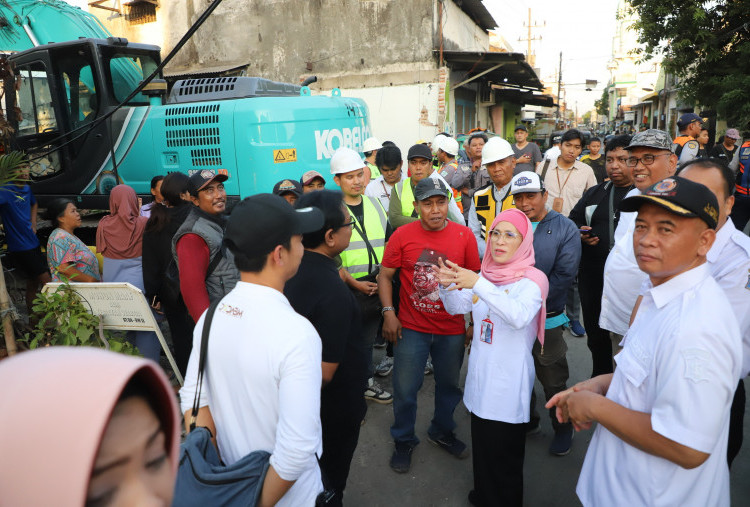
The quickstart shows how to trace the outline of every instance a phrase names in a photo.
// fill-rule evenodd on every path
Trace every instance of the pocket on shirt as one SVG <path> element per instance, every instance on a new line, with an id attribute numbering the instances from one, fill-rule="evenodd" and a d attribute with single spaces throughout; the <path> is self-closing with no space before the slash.
<path id="1" fill-rule="evenodd" d="M 624 375 L 627 380 L 636 388 L 640 388 L 641 386 L 648 377 L 648 371 L 626 348 L 622 352 L 617 355 L 617 370 Z"/>

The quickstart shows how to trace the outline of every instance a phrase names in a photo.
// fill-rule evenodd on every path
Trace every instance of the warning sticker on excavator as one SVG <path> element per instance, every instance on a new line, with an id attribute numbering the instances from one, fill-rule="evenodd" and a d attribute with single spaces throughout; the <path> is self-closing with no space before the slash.
<path id="1" fill-rule="evenodd" d="M 297 161 L 297 156 L 296 149 L 280 149 L 278 150 L 274 150 L 274 163 L 294 162 Z"/>

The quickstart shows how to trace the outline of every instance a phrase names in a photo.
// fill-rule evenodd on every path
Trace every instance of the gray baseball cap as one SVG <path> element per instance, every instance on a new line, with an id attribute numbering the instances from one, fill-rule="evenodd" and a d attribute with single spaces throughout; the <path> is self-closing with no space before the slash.
<path id="1" fill-rule="evenodd" d="M 671 151 L 672 145 L 672 140 L 668 133 L 661 130 L 653 129 L 649 129 L 638 133 L 633 136 L 629 145 L 624 149 L 628 150 L 638 147 L 644 147 Z"/>

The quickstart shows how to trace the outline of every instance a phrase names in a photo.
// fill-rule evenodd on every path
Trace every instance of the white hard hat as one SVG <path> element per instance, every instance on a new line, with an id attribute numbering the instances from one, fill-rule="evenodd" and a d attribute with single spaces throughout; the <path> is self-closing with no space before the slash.
<path id="1" fill-rule="evenodd" d="M 459 146 L 457 140 L 451 137 L 444 137 L 441 141 L 441 145 L 438 147 L 445 152 L 451 155 L 456 156 L 459 150 Z"/>
<path id="2" fill-rule="evenodd" d="M 359 153 L 350 148 L 340 147 L 333 155 L 330 162 L 332 175 L 344 174 L 352 171 L 364 168 L 365 164 Z"/>
<path id="3" fill-rule="evenodd" d="M 499 137 L 493 137 L 487 141 L 482 150 L 482 164 L 485 165 L 488 163 L 494 162 L 514 155 L 514 152 L 510 144 L 506 140 Z"/>
<path id="4" fill-rule="evenodd" d="M 380 149 L 382 147 L 382 143 L 378 139 L 374 137 L 368 137 L 363 143 L 363 152 L 369 152 Z"/>
<path id="5" fill-rule="evenodd" d="M 431 144 L 431 148 L 433 156 L 434 155 L 436 155 L 438 150 L 440 149 L 443 141 L 443 140 L 448 137 L 446 135 L 441 133 L 436 135 Z"/>

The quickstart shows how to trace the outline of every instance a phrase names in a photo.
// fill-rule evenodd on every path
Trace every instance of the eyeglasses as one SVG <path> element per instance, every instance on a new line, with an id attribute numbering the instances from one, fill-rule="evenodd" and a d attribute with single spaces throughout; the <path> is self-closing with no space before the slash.
<path id="1" fill-rule="evenodd" d="M 355 222 L 356 221 L 352 220 L 351 221 L 344 223 L 337 227 L 337 229 L 339 228 L 350 227 L 354 226 Z"/>
<path id="2" fill-rule="evenodd" d="M 492 240 L 498 241 L 501 239 L 508 241 L 513 241 L 521 238 L 520 234 L 515 233 L 510 231 L 503 231 L 493 230 L 489 232 Z"/>
<path id="3" fill-rule="evenodd" d="M 634 167 L 640 162 L 645 166 L 649 166 L 653 164 L 656 158 L 662 156 L 669 156 L 673 153 L 664 153 L 659 155 L 648 154 L 644 155 L 640 158 L 632 156 L 627 159 L 626 164 L 630 167 Z"/>

